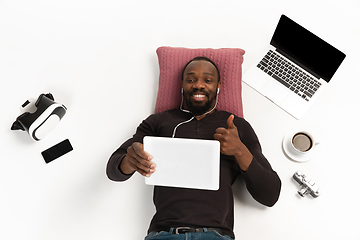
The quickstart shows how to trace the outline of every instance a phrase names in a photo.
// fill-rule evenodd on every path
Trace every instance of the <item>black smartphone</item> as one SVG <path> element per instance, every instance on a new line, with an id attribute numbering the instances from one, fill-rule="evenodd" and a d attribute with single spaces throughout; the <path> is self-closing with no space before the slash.
<path id="1" fill-rule="evenodd" d="M 65 139 L 65 140 L 53 146 L 46 150 L 45 150 L 41 153 L 46 163 L 48 163 L 69 152 L 73 150 L 73 148 L 69 140 L 67 139 Z"/>

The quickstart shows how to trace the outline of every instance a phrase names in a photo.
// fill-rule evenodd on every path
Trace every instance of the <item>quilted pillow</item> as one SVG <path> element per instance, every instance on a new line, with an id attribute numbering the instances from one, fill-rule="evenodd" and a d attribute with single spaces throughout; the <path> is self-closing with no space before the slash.
<path id="1" fill-rule="evenodd" d="M 179 108 L 181 101 L 181 95 L 182 71 L 187 62 L 198 56 L 206 57 L 212 60 L 219 68 L 221 84 L 221 88 L 218 99 L 217 109 L 227 111 L 234 114 L 239 117 L 243 117 L 242 96 L 242 87 L 241 83 L 242 77 L 242 67 L 244 50 L 237 48 L 221 48 L 219 49 L 203 48 L 194 49 L 178 47 L 159 47 L 156 52 L 158 57 L 160 71 L 159 80 L 159 85 L 155 109 L 155 113 L 177 108 Z"/>

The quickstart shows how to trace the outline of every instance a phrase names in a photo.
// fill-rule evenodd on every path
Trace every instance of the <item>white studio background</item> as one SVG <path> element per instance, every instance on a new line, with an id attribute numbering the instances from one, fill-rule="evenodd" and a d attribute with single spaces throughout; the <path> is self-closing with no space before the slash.
<path id="1" fill-rule="evenodd" d="M 143 239 L 154 211 L 152 200 L 152 187 L 146 186 L 142 177 L 137 174 L 127 182 L 115 183 L 106 178 L 105 169 L 108 158 L 119 145 L 133 134 L 138 124 L 154 111 L 159 71 L 155 50 L 160 46 L 201 47 L 237 47 L 246 51 L 243 69 L 245 73 L 269 42 L 273 31 L 281 14 L 286 14 L 346 53 L 346 58 L 329 89 L 302 121 L 296 121 L 270 104 L 244 84 L 243 93 L 245 118 L 252 124 L 262 144 L 264 152 L 284 182 L 280 201 L 271 209 L 262 207 L 251 199 L 241 182 L 236 184 L 243 190 L 235 194 L 235 232 L 238 239 L 346 239 L 359 239 L 359 208 L 353 194 L 357 187 L 358 156 L 355 151 L 359 145 L 359 112 L 357 91 L 346 83 L 357 83 L 357 72 L 360 36 L 359 17 L 360 4 L 358 0 L 330 1 L 240 1 L 196 1 L 148 1 L 82 0 L 48 1 L 0 0 L 0 102 L 1 106 L 0 133 L 0 216 L 1 224 L 0 239 L 59 240 L 85 239 L 132 240 Z M 41 141 L 35 143 L 25 132 L 9 130 L 12 124 L 20 113 L 20 107 L 26 100 L 51 91 L 56 100 L 69 109 L 57 128 Z M 301 165 L 287 160 L 278 147 L 284 134 L 290 127 L 307 122 L 326 123 L 321 129 L 324 136 L 323 154 L 316 160 Z M 317 199 L 296 197 L 297 186 L 289 179 L 298 168 L 303 168 L 320 181 L 327 191 Z M 40 152 L 67 138 L 72 144 L 75 150 L 46 165 Z M 343 100 L 335 99 L 339 94 Z"/>

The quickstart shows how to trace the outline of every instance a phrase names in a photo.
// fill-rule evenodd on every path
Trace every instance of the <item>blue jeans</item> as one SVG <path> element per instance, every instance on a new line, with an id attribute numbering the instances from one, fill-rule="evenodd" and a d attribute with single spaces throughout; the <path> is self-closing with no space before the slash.
<path id="1" fill-rule="evenodd" d="M 170 229 L 170 232 L 165 231 L 157 232 L 153 232 L 149 234 L 145 237 L 145 240 L 233 240 L 232 238 L 228 236 L 224 236 L 215 231 L 209 231 L 208 232 L 206 228 L 204 228 L 204 232 L 194 233 L 188 232 L 190 233 L 178 234 L 174 234 L 170 233 L 174 229 Z"/>

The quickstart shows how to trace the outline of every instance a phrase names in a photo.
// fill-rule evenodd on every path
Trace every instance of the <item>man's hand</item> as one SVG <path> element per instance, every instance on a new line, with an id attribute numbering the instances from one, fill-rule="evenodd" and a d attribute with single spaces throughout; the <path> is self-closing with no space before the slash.
<path id="1" fill-rule="evenodd" d="M 239 137 L 237 128 L 233 122 L 234 118 L 234 115 L 230 115 L 227 121 L 228 129 L 222 128 L 217 128 L 213 137 L 220 142 L 220 150 L 222 154 L 233 156 L 236 158 L 240 167 L 243 171 L 247 170 L 252 160 L 252 155 L 246 147 L 241 141 Z"/>
<path id="2" fill-rule="evenodd" d="M 234 115 L 231 115 L 228 119 L 227 121 L 228 129 L 222 128 L 217 128 L 215 132 L 214 138 L 220 142 L 220 152 L 226 155 L 231 155 L 235 156 L 237 153 L 241 151 L 241 149 L 240 145 L 242 144 L 239 137 L 237 127 L 233 124 Z"/>
<path id="3" fill-rule="evenodd" d="M 152 157 L 152 156 L 145 152 L 142 144 L 138 142 L 134 142 L 131 146 L 127 148 L 127 154 L 122 161 L 120 165 L 120 167 L 123 173 L 127 174 L 131 174 L 135 171 L 139 172 L 142 175 L 148 177 L 155 171 L 155 165 L 152 161 L 151 163 Z"/>

